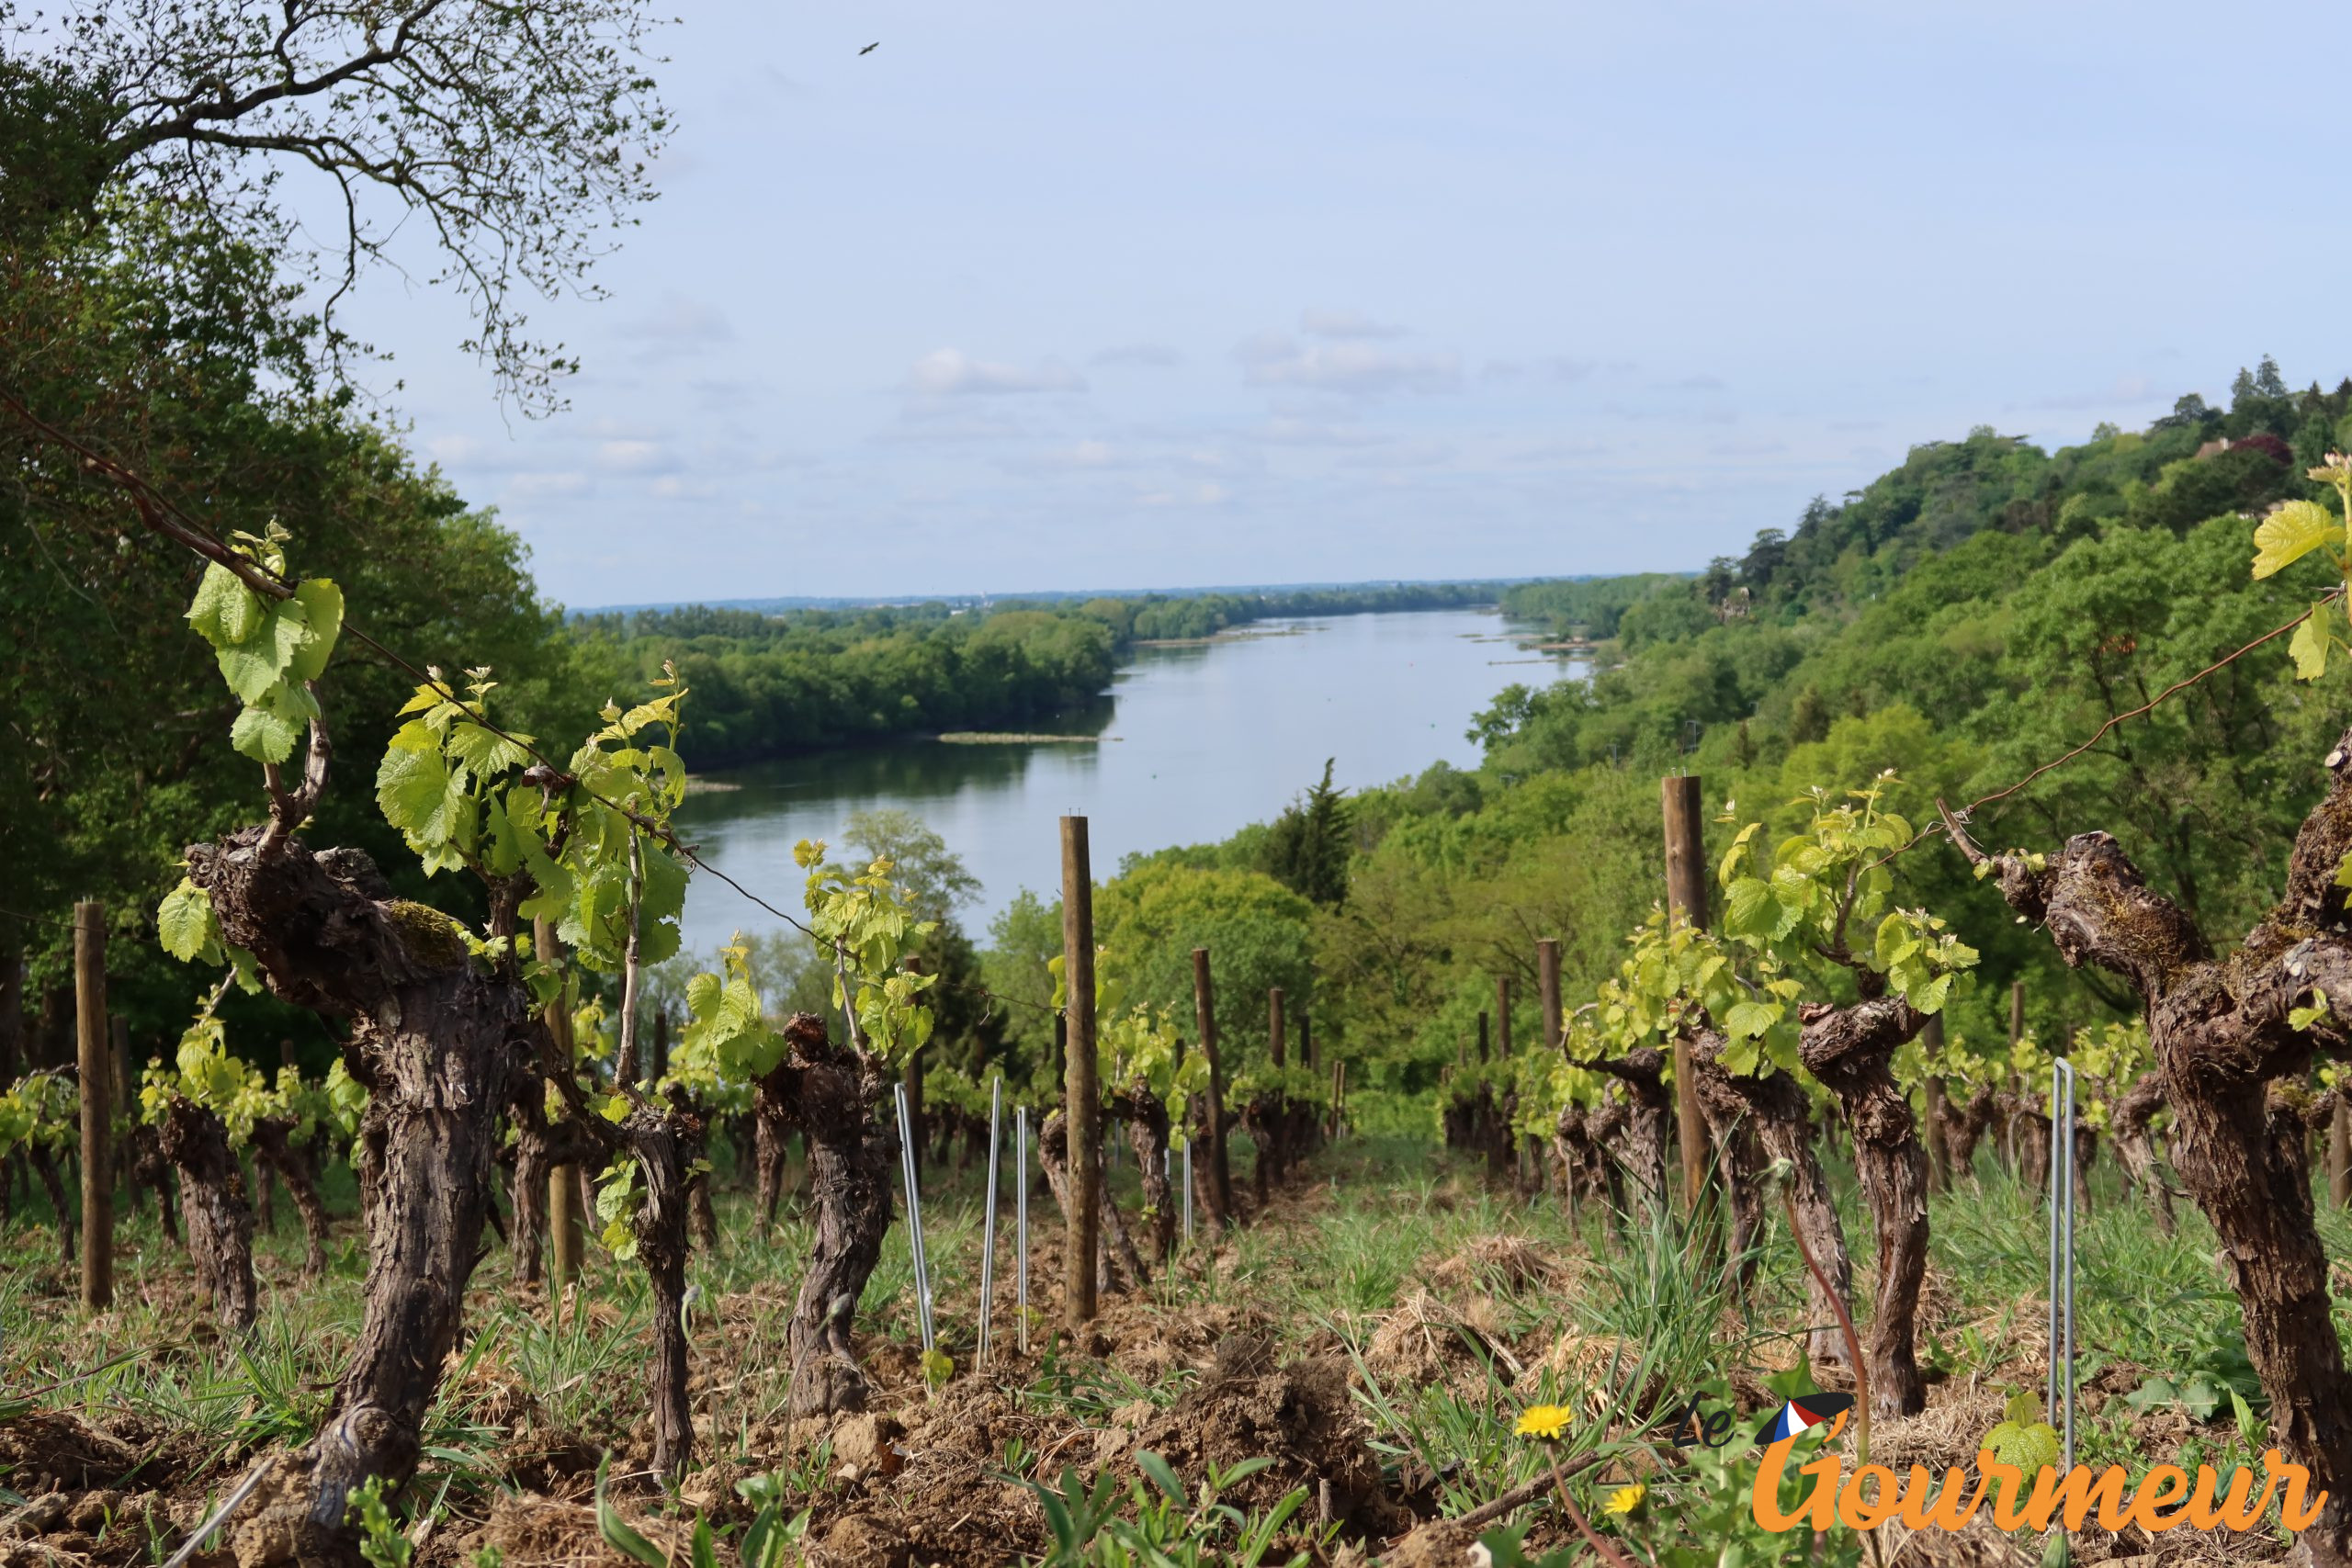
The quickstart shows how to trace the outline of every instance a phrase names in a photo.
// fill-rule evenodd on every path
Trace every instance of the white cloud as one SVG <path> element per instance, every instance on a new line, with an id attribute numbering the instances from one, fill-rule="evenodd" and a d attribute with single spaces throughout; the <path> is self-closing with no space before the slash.
<path id="1" fill-rule="evenodd" d="M 1405 328 L 1380 321 L 1357 311 L 1308 309 L 1303 311 L 1300 320 L 1300 331 L 1307 335 L 1333 339 L 1367 339 L 1392 338 L 1405 335 Z"/>
<path id="2" fill-rule="evenodd" d="M 597 449 L 597 461 L 600 467 L 617 472 L 650 474 L 673 472 L 683 465 L 663 443 L 641 439 L 616 439 L 601 442 Z"/>
<path id="3" fill-rule="evenodd" d="M 954 348 L 940 348 L 918 359 L 909 373 L 907 389 L 915 396 L 931 400 L 972 395 L 989 395 L 1084 390 L 1086 381 L 1070 368 L 1050 360 L 1030 368 L 977 360 Z"/>
<path id="4" fill-rule="evenodd" d="M 594 491 L 594 483 L 589 476 L 576 471 L 520 472 L 513 477 L 506 487 L 506 498 L 520 501 L 587 495 Z"/>
<path id="5" fill-rule="evenodd" d="M 1479 372 L 1484 379 L 1513 383 L 1526 376 L 1538 376 L 1561 384 L 1571 384 L 1585 379 L 1598 368 L 1594 362 L 1562 356 L 1548 356 L 1529 360 L 1498 360 L 1488 362 Z"/>
<path id="6" fill-rule="evenodd" d="M 1355 396 L 1368 396 L 1405 390 L 1426 393 L 1451 390 L 1460 384 L 1459 358 L 1453 354 L 1398 352 L 1377 347 L 1357 340 L 1301 344 L 1282 333 L 1258 333 L 1237 346 L 1236 355 L 1246 367 L 1245 379 L 1252 386 L 1296 387 Z"/>
<path id="7" fill-rule="evenodd" d="M 1130 366 L 1162 368 L 1174 367 L 1182 363 L 1182 356 L 1173 348 L 1153 343 L 1137 343 L 1105 348 L 1091 356 L 1091 363 L 1100 366 Z"/>
<path id="8" fill-rule="evenodd" d="M 1306 447 L 1352 448 L 1380 446 L 1391 438 L 1354 427 L 1280 415 L 1245 433 L 1245 438 L 1270 445 Z"/>

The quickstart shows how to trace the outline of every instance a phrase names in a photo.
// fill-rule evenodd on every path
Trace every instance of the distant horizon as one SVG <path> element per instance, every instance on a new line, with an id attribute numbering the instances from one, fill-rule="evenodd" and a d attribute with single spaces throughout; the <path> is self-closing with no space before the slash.
<path id="1" fill-rule="evenodd" d="M 1197 597 L 1209 595 L 1489 585 L 1506 587 L 1549 581 L 1579 581 L 1640 573 L 1543 573 L 1518 577 L 1394 578 L 1385 577 L 1344 581 L 1058 590 L 991 591 L 881 596 L 755 596 L 724 600 L 690 598 L 582 606 L 563 606 L 567 617 L 696 608 L 745 610 L 752 612 L 911 607 L 933 604 L 958 605 L 1029 601 L 1055 602 L 1099 598 Z M 1696 575 L 1688 570 L 1665 575 Z"/>

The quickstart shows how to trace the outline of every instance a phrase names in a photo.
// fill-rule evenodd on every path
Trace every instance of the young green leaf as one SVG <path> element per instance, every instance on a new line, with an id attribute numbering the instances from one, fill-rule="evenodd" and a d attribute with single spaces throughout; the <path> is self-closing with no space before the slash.
<path id="1" fill-rule="evenodd" d="M 2342 533 L 2343 525 L 2324 507 L 2308 500 L 2298 499 L 2284 502 L 2256 526 L 2254 539 L 2257 547 L 2251 574 L 2257 580 L 2269 577 Z"/>
<path id="2" fill-rule="evenodd" d="M 2306 681 L 2316 680 L 2324 674 L 2328 661 L 2330 640 L 2324 604 L 2315 604 L 2298 626 L 2290 641 L 2289 650 L 2299 678 Z"/>

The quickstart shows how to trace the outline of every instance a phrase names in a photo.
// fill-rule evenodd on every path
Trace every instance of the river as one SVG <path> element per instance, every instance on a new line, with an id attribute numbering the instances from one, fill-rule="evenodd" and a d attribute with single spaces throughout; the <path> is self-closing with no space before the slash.
<path id="1" fill-rule="evenodd" d="M 1307 618 L 1262 624 L 1200 645 L 1141 647 L 1095 705 L 1023 730 L 1094 738 L 1079 742 L 957 743 L 927 739 L 820 751 L 710 773 L 675 816 L 679 829 L 710 863 L 797 915 L 802 877 L 791 860 L 797 840 L 818 837 L 837 843 L 851 811 L 886 806 L 908 808 L 938 830 L 982 884 L 980 896 L 960 914 L 976 937 L 1023 887 L 1058 896 L 1058 817 L 1087 816 L 1095 878 L 1112 876 L 1124 854 L 1224 838 L 1250 822 L 1272 818 L 1335 760 L 1335 782 L 1351 790 L 1415 775 L 1436 761 L 1475 766 L 1479 749 L 1464 736 L 1473 715 L 1511 682 L 1544 683 L 1572 669 L 1566 658 L 1529 651 L 1533 634 L 1490 611 L 1452 610 Z M 707 954 L 737 930 L 763 931 L 778 922 L 714 877 L 694 878 L 683 918 L 686 946 Z"/>

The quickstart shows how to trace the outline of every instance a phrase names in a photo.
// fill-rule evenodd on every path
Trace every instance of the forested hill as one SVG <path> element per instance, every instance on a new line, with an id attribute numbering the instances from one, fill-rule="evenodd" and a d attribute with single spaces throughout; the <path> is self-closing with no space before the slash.
<path id="1" fill-rule="evenodd" d="M 1117 663 L 1139 642 L 1198 638 L 1272 617 L 1450 608 L 1496 602 L 1505 586 L 1492 581 L 998 603 L 984 612 L 941 604 L 763 614 L 750 610 L 698 606 L 574 616 L 569 629 L 598 662 L 645 678 L 673 661 L 695 697 L 694 720 L 682 747 L 692 766 L 708 768 L 775 755 L 787 750 L 916 732 L 1037 724 L 1087 705 L 1106 689 Z"/>
<path id="2" fill-rule="evenodd" d="M 1614 640 L 1614 661 L 1596 681 L 1508 692 L 1478 722 L 1490 759 L 1514 773 L 1683 750 L 1753 756 L 1822 738 L 1832 719 L 1904 700 L 1950 725 L 2046 679 L 2058 686 L 2037 694 L 2037 710 L 2152 694 L 2150 660 L 2207 651 L 2175 636 L 2222 599 L 2287 613 L 2295 589 L 2247 580 L 2248 517 L 2287 498 L 2327 493 L 2307 472 L 2331 449 L 2352 444 L 2352 383 L 2291 393 L 2267 358 L 2259 372 L 2243 372 L 2226 412 L 2191 395 L 2141 434 L 2102 426 L 2086 444 L 2049 453 L 1982 426 L 1962 440 L 1918 446 L 1902 465 L 1834 503 L 1816 497 L 1792 531 L 1763 529 L 1744 556 L 1716 558 L 1702 573 L 1513 586 L 1502 597 L 1508 611 Z M 2098 645 L 2077 646 L 2097 626 Z"/>
<path id="3" fill-rule="evenodd" d="M 1321 919 L 1323 1016 L 1351 1037 L 1401 1042 L 1385 1082 L 1404 1092 L 1430 1080 L 1492 993 L 1492 973 L 1527 972 L 1526 931 L 1560 931 L 1576 986 L 1612 974 L 1631 931 L 1656 903 L 1659 774 L 1698 772 L 1711 806 L 1794 832 L 1815 787 L 1838 797 L 1894 769 L 1894 805 L 1913 821 L 2015 785 L 2132 710 L 2295 617 L 2334 581 L 2323 551 L 2265 581 L 2251 576 L 2256 519 L 2278 501 L 2330 495 L 2306 473 L 2327 451 L 2352 446 L 2352 383 L 2290 393 L 2267 361 L 2221 410 L 2190 397 L 2143 433 L 2101 429 L 2086 444 L 2048 453 L 1989 429 L 1914 449 L 1900 467 L 1698 573 L 1513 588 L 1507 607 L 1603 641 L 1594 678 L 1508 690 L 1475 724 L 1487 762 L 1475 773 L 1443 769 L 1351 802 L 1352 850 L 1345 898 Z M 1973 829 L 1985 843 L 2050 850 L 2073 833 L 2103 829 L 2222 946 L 2239 939 L 2284 884 L 2284 847 L 2325 784 L 2322 761 L 2349 716 L 2326 690 L 2297 682 L 2282 636 L 2116 727 L 2082 755 L 1977 809 Z M 1953 1017 L 1957 1032 L 2004 1032 L 2010 980 L 2026 980 L 2030 1021 L 2050 1032 L 2113 1017 L 2132 999 L 2094 972 L 2067 973 L 1946 847 L 1932 840 L 1894 863 L 1898 898 L 1939 911 L 1984 953 L 1983 983 Z M 1249 839 L 1166 858 L 1201 865 L 1246 860 Z"/>

